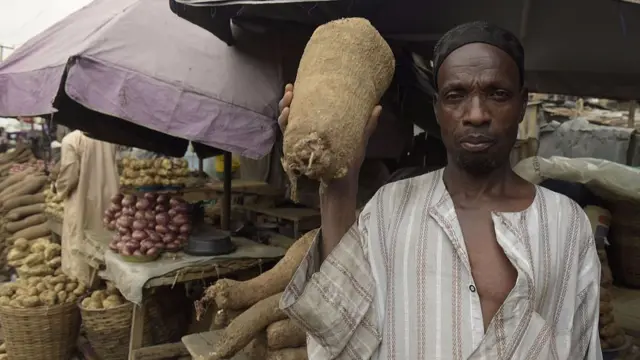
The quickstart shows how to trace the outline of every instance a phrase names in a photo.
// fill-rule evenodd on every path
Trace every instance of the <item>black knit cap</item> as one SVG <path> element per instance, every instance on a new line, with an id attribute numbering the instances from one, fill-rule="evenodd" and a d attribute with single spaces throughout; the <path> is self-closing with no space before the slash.
<path id="1" fill-rule="evenodd" d="M 518 68 L 520 77 L 520 85 L 524 85 L 524 50 L 522 44 L 514 34 L 509 31 L 494 25 L 484 22 L 477 21 L 463 24 L 456 27 L 447 32 L 437 43 L 434 49 L 433 62 L 433 76 L 434 82 L 433 86 L 437 91 L 438 85 L 437 77 L 439 69 L 446 58 L 455 50 L 465 45 L 473 43 L 485 43 L 496 47 L 502 50 L 510 56 L 515 62 Z"/>

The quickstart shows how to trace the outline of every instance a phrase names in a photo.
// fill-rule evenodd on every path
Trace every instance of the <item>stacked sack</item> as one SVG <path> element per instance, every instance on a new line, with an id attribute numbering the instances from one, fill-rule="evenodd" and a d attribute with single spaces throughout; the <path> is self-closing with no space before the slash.
<path id="1" fill-rule="evenodd" d="M 280 297 L 311 245 L 318 230 L 313 230 L 296 241 L 281 260 L 270 270 L 252 279 L 245 281 L 236 281 L 228 279 L 219 280 L 205 291 L 205 296 L 196 303 L 197 315 L 201 315 L 207 303 L 214 302 L 218 310 L 213 323 L 219 328 L 224 327 L 220 341 L 214 346 L 212 359 L 225 359 L 230 358 L 242 351 L 248 359 L 289 360 L 307 360 L 306 333 L 296 326 L 279 308 Z"/>
<path id="2" fill-rule="evenodd" d="M 29 170 L 9 176 L 0 184 L 0 216 L 2 220 L 0 235 L 0 246 L 2 250 L 0 257 L 0 265 L 6 270 L 6 258 L 9 248 L 15 239 L 22 238 L 33 240 L 42 237 L 48 236 L 50 232 L 45 214 L 45 196 L 42 192 L 47 182 L 47 177 L 41 173 Z"/>
<path id="3" fill-rule="evenodd" d="M 601 281 L 600 304 L 599 332 L 602 349 L 615 349 L 624 345 L 626 341 L 626 337 L 624 331 L 616 322 L 614 316 L 613 297 L 612 293 L 613 283 L 613 278 L 605 250 L 598 250 L 598 254 L 601 264 Z"/>

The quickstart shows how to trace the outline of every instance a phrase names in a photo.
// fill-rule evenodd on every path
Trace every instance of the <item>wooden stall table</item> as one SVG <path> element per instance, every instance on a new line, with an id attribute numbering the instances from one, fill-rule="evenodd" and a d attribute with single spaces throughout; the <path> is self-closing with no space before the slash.
<path id="1" fill-rule="evenodd" d="M 109 280 L 119 289 L 123 296 L 134 303 L 129 349 L 129 360 L 157 360 L 165 358 L 187 356 L 188 352 L 182 342 L 170 344 L 164 344 L 146 347 L 142 347 L 146 309 L 145 294 L 152 288 L 164 286 L 170 286 L 180 283 L 207 278 L 217 278 L 260 266 L 267 261 L 275 261 L 284 255 L 285 250 L 278 247 L 259 244 L 244 238 L 232 238 L 238 248 L 234 253 L 217 257 L 196 257 L 181 253 L 164 253 L 158 260 L 148 263 L 126 263 L 116 254 L 108 250 L 105 254 L 106 269 L 100 272 L 101 277 Z"/>
<path id="2" fill-rule="evenodd" d="M 183 337 L 182 341 L 193 360 L 206 360 L 211 357 L 211 353 L 222 334 L 223 330 L 215 330 L 206 332 L 188 335 Z M 241 350 L 241 351 L 228 360 L 250 360 L 251 358 Z"/>

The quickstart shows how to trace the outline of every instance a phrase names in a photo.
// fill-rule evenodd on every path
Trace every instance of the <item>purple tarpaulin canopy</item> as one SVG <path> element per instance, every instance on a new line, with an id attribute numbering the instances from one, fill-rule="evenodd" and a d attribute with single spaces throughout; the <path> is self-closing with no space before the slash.
<path id="1" fill-rule="evenodd" d="M 162 133 L 254 158 L 261 157 L 270 151 L 275 139 L 277 100 L 281 97 L 282 85 L 279 51 L 264 42 L 248 45 L 246 49 L 228 46 L 208 32 L 174 15 L 163 0 L 95 0 L 94 2 L 54 25 L 19 48 L 5 61 L 0 64 L 0 116 L 29 116 L 55 113 L 54 120 L 79 128 L 100 139 L 132 145 L 133 140 L 123 140 L 129 136 L 144 138 L 147 132 L 156 137 L 145 148 L 161 146 L 153 142 L 162 141 Z M 77 114 L 64 114 L 66 109 L 85 109 L 79 120 Z M 116 117 L 140 126 L 123 123 L 118 134 Z M 92 116 L 89 110 L 100 113 Z"/>

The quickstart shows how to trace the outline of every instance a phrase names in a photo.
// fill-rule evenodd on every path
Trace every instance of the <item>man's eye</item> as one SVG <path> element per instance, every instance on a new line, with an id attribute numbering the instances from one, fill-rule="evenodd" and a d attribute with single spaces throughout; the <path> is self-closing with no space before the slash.
<path id="1" fill-rule="evenodd" d="M 462 93 L 458 92 L 448 92 L 445 96 L 446 99 L 449 100 L 459 100 L 463 98 L 464 96 Z"/>
<path id="2" fill-rule="evenodd" d="M 504 90 L 496 89 L 498 90 L 494 90 L 491 94 L 491 97 L 501 100 L 505 100 L 509 98 L 510 94 L 508 91 Z"/>

